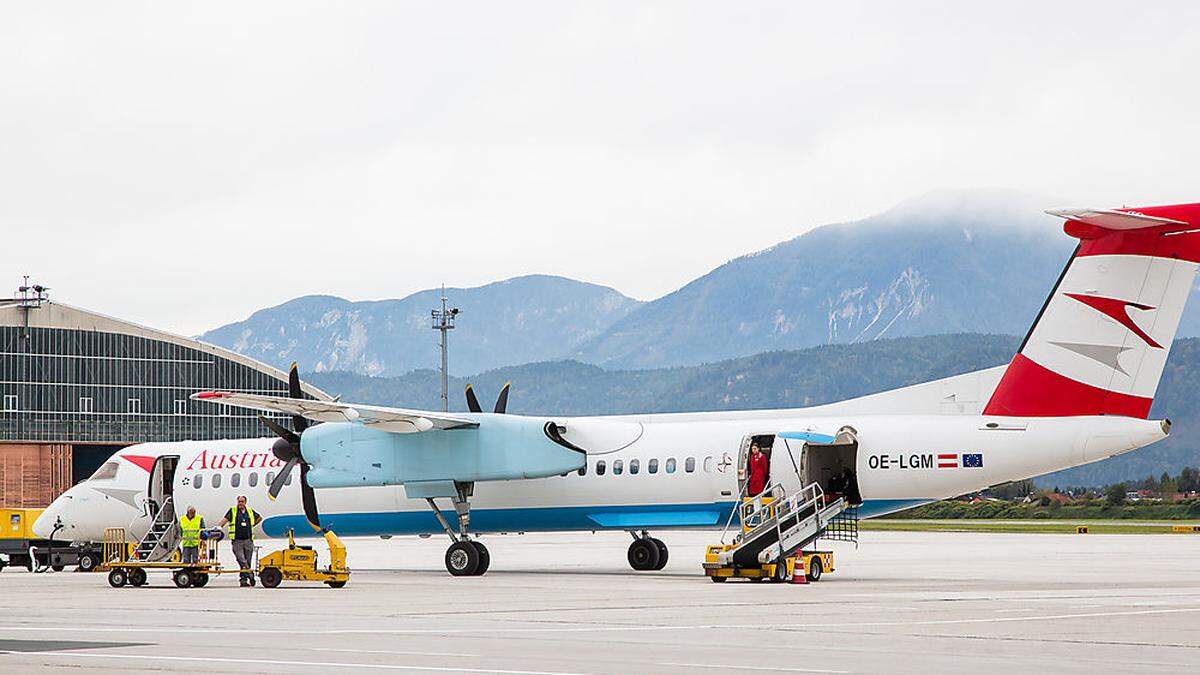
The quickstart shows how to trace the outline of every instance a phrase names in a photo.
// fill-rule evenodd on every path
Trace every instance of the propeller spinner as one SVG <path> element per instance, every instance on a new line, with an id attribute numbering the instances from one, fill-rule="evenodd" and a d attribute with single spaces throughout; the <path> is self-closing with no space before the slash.
<path id="1" fill-rule="evenodd" d="M 307 473 L 310 467 L 301 454 L 301 436 L 308 426 L 308 420 L 301 415 L 292 415 L 292 421 L 295 432 L 259 414 L 259 419 L 280 438 L 272 445 L 272 453 L 285 464 L 269 487 L 267 496 L 274 501 L 282 489 L 295 466 L 300 465 L 300 482 L 302 501 L 306 518 L 315 531 L 321 531 L 320 519 L 313 488 L 307 482 Z M 296 399 L 303 399 L 296 363 L 293 363 L 289 371 L 289 397 Z"/>

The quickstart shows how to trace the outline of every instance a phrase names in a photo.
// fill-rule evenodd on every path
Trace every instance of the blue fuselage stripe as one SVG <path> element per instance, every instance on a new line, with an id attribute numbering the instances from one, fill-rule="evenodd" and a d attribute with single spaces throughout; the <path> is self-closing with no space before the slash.
<path id="1" fill-rule="evenodd" d="M 724 526 L 735 506 L 734 502 L 711 503 L 487 509 L 471 509 L 471 531 L 486 533 L 502 532 L 575 531 L 648 529 L 717 529 Z M 435 534 L 443 530 L 431 511 L 368 512 L 321 514 L 321 524 L 343 536 L 361 536 Z M 311 532 L 303 515 L 270 516 L 263 521 L 263 530 L 268 536 L 283 537 L 289 528 L 300 534 Z M 870 518 L 928 502 L 930 500 L 869 500 L 860 507 L 860 518 Z"/>

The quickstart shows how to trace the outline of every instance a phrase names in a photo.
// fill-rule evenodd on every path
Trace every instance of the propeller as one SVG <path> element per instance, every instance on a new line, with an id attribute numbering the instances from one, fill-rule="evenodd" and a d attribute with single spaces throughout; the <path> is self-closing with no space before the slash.
<path id="1" fill-rule="evenodd" d="M 282 489 L 295 466 L 299 464 L 302 502 L 306 518 L 315 531 L 322 531 L 314 491 L 307 481 L 308 463 L 303 459 L 300 449 L 301 436 L 308 427 L 308 420 L 301 415 L 292 415 L 294 432 L 260 414 L 259 420 L 279 437 L 272 446 L 273 456 L 286 463 L 269 486 L 268 496 L 273 502 Z M 296 399 L 303 399 L 296 363 L 293 363 L 289 371 L 289 397 Z"/>
<path id="2" fill-rule="evenodd" d="M 511 382 L 506 382 L 503 386 L 498 396 L 494 409 L 494 413 L 503 415 L 506 411 Z M 471 385 L 467 383 L 465 393 L 468 406 L 469 412 L 479 413 L 483 411 Z"/>

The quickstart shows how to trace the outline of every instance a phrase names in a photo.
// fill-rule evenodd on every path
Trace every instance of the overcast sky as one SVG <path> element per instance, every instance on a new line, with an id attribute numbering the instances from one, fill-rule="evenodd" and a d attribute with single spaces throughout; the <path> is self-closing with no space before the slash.
<path id="1" fill-rule="evenodd" d="M 605 284 L 642 299 L 657 297 L 737 255 L 789 238 L 817 225 L 867 216 L 905 199 L 938 188 L 1002 187 L 1033 191 L 1088 206 L 1200 201 L 1200 2 L 810 3 L 591 2 L 315 3 L 289 1 L 269 3 L 5 3 L 0 14 L 0 290 L 8 292 L 25 272 L 53 287 L 55 299 L 192 335 L 302 294 L 325 293 L 356 299 L 399 297 L 437 284 L 476 285 L 521 274 L 552 273 Z"/>

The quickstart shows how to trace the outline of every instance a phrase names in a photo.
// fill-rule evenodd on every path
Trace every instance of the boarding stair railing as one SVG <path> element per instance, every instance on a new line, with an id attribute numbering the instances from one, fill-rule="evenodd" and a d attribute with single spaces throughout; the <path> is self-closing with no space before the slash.
<path id="1" fill-rule="evenodd" d="M 181 531 L 174 512 L 173 498 L 168 495 L 155 517 L 149 529 L 138 544 L 134 551 L 133 558 L 143 562 L 152 562 L 162 560 L 174 552 L 181 536 Z"/>
<path id="2" fill-rule="evenodd" d="M 841 496 L 827 501 L 820 484 L 813 483 L 792 494 L 787 494 L 785 486 L 776 483 L 755 498 L 743 500 L 741 509 L 742 531 L 734 538 L 732 546 L 720 553 L 718 559 L 721 564 L 745 567 L 771 563 L 791 555 L 797 550 L 822 536 L 831 521 L 847 509 L 848 503 Z"/>

